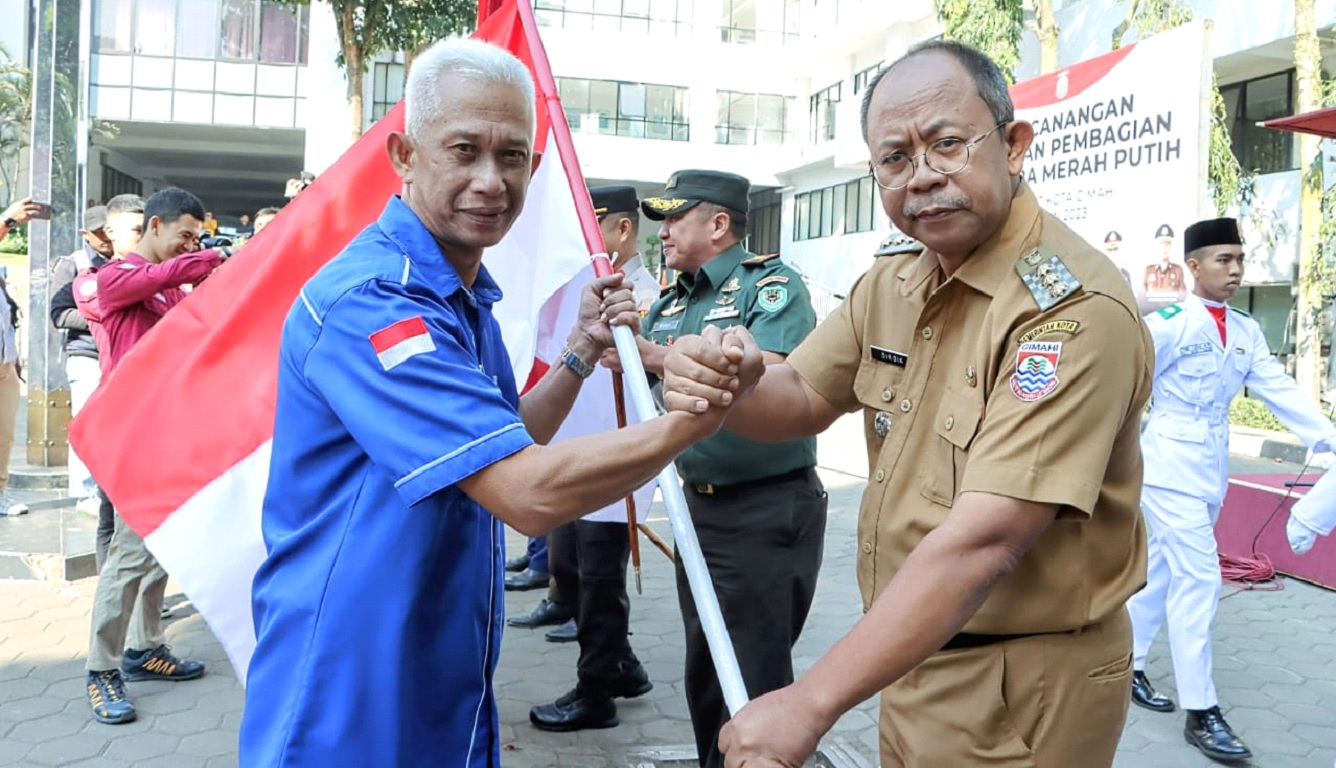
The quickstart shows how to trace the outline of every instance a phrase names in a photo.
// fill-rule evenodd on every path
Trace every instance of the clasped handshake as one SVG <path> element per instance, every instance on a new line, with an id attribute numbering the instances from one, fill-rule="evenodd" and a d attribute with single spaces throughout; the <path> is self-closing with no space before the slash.
<path id="1" fill-rule="evenodd" d="M 722 330 L 710 325 L 699 336 L 686 336 L 679 338 L 672 344 L 664 361 L 664 405 L 671 411 L 681 411 L 700 414 L 713 408 L 726 410 L 756 386 L 765 370 L 762 353 L 751 334 L 741 325 Z"/>

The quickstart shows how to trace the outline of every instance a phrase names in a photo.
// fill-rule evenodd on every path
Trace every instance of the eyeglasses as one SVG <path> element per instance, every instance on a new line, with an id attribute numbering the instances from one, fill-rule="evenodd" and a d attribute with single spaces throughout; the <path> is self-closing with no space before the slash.
<path id="1" fill-rule="evenodd" d="M 952 175 L 967 169 L 970 159 L 970 150 L 1009 122 L 1001 121 L 986 132 L 968 141 L 955 137 L 945 137 L 931 144 L 924 152 L 917 155 L 910 155 L 903 152 L 894 152 L 884 157 L 877 163 L 869 165 L 869 172 L 878 186 L 889 191 L 895 191 L 906 187 L 917 171 L 917 158 L 922 158 L 930 169 L 944 175 Z"/>

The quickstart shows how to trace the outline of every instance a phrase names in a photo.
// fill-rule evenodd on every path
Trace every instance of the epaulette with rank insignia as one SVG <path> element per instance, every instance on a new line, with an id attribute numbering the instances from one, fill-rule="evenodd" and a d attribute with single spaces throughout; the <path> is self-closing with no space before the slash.
<path id="1" fill-rule="evenodd" d="M 1054 250 L 1049 245 L 1040 245 L 1016 262 L 1016 270 L 1042 311 L 1046 311 L 1081 288 L 1081 284 L 1073 275 Z"/>
<path id="2" fill-rule="evenodd" d="M 924 250 L 922 243 L 901 233 L 896 233 L 883 240 L 879 245 L 877 250 L 873 255 L 878 257 L 906 253 L 920 252 Z"/>
<path id="3" fill-rule="evenodd" d="M 1179 314 L 1183 311 L 1182 306 L 1177 304 L 1162 308 L 1155 313 L 1165 319 L 1169 319 Z"/>
<path id="4" fill-rule="evenodd" d="M 742 264 L 750 267 L 761 266 L 774 259 L 778 258 L 781 255 L 777 252 L 772 254 L 756 255 L 752 256 L 746 259 L 742 260 Z"/>

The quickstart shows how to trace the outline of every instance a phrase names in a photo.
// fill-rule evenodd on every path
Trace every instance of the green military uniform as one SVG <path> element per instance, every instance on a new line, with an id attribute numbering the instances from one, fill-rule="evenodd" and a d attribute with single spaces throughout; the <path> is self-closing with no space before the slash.
<path id="1" fill-rule="evenodd" d="M 815 472 L 815 438 L 778 443 L 759 443 L 724 430 L 685 451 L 675 463 L 686 487 L 686 500 L 735 650 L 746 688 L 753 698 L 793 681 L 791 651 L 803 627 L 813 597 L 822 555 L 826 515 L 826 494 Z M 776 255 L 754 256 L 737 244 L 715 255 L 695 272 L 686 271 L 653 303 L 642 323 L 643 335 L 659 345 L 669 345 L 680 336 L 700 333 L 707 327 L 746 326 L 762 350 L 787 356 L 815 328 L 815 315 L 803 279 Z M 723 768 L 717 745 L 718 735 L 728 714 L 680 558 L 677 567 L 678 592 L 686 636 L 685 690 L 702 768 Z M 672 176 L 662 197 L 645 199 L 641 208 L 648 218 L 687 217 L 697 204 L 707 201 L 737 212 L 733 218 L 746 214 L 749 184 L 743 177 L 710 171 L 680 171 Z M 699 223 L 674 220 L 669 227 Z"/>
<path id="2" fill-rule="evenodd" d="M 695 275 L 683 274 L 651 306 L 642 326 L 644 335 L 656 344 L 668 345 L 679 336 L 701 333 L 709 324 L 723 329 L 743 324 L 763 350 L 787 356 L 815 327 L 815 316 L 807 290 L 799 275 L 776 255 L 754 256 L 737 244 L 703 266 Z M 815 437 L 781 443 L 759 443 L 722 429 L 718 434 L 691 447 L 676 460 L 679 473 L 687 483 L 699 485 L 729 485 L 815 466 Z"/>

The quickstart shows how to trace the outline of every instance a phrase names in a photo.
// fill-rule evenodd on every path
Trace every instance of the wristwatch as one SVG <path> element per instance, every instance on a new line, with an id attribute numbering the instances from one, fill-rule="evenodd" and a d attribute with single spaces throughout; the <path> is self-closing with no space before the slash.
<path id="1" fill-rule="evenodd" d="M 582 379 L 586 379 L 594 373 L 594 367 L 583 360 L 577 355 L 568 346 L 563 348 L 559 358 L 561 363 L 568 367 Z"/>
<path id="2" fill-rule="evenodd" d="M 3 225 L 8 229 L 12 230 L 17 226 L 19 222 L 13 218 L 6 217 L 3 221 Z"/>

